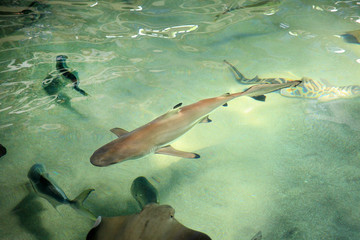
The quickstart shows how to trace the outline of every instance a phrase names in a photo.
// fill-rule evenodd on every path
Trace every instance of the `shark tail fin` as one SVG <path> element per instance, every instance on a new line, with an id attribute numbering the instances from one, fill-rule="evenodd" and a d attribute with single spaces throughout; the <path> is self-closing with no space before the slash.
<path id="1" fill-rule="evenodd" d="M 78 195 L 75 199 L 70 201 L 70 205 L 71 207 L 82 215 L 89 218 L 90 219 L 95 221 L 97 219 L 95 215 L 88 209 L 83 206 L 83 203 L 87 198 L 92 191 L 94 191 L 94 189 L 87 189 Z"/>
<path id="2" fill-rule="evenodd" d="M 228 64 L 233 72 L 235 77 L 238 82 L 243 83 L 248 83 L 250 79 L 247 79 L 240 71 L 239 72 L 237 68 L 226 60 L 223 61 L 227 64 Z"/>

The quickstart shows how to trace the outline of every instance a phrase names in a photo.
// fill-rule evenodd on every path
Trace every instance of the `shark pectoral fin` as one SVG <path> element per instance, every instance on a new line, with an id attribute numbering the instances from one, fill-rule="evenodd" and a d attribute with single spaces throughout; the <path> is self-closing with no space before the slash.
<path id="1" fill-rule="evenodd" d="M 169 145 L 164 147 L 163 147 L 157 150 L 155 153 L 160 154 L 175 156 L 181 157 L 184 158 L 200 158 L 200 155 L 199 155 L 195 153 L 180 151 L 173 148 L 173 147 Z"/>
<path id="2" fill-rule="evenodd" d="M 210 120 L 208 116 L 204 117 L 199 123 L 207 123 L 212 122 L 211 118 Z"/>
<path id="3" fill-rule="evenodd" d="M 261 95 L 257 96 L 250 97 L 252 98 L 259 101 L 263 101 L 264 102 L 266 98 L 266 96 L 264 95 Z"/>
<path id="4" fill-rule="evenodd" d="M 129 132 L 121 128 L 114 128 L 110 130 L 110 131 L 119 137 L 121 137 L 123 135 L 128 133 Z"/>

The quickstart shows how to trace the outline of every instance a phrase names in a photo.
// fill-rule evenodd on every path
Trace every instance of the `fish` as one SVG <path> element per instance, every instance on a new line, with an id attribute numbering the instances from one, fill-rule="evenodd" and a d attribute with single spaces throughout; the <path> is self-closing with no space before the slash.
<path id="1" fill-rule="evenodd" d="M 56 69 L 48 74 L 42 82 L 42 86 L 47 95 L 51 96 L 55 96 L 55 102 L 68 109 L 76 114 L 80 116 L 84 116 L 74 108 L 73 108 L 71 103 L 71 99 L 66 93 L 62 92 L 62 89 L 66 86 L 66 82 L 64 82 L 60 74 Z"/>
<path id="2" fill-rule="evenodd" d="M 132 184 L 131 191 L 134 198 L 138 201 L 140 199 L 141 204 L 149 202 L 143 206 L 141 212 L 136 214 L 112 217 L 103 217 L 99 216 L 94 226 L 88 233 L 86 240 L 212 240 L 209 236 L 204 233 L 188 228 L 175 219 L 175 210 L 169 205 L 158 205 L 157 191 L 145 177 L 137 177 Z"/>
<path id="3" fill-rule="evenodd" d="M 264 84 L 266 83 L 271 84 L 275 84 L 288 83 L 294 81 L 302 81 L 302 79 L 293 80 L 285 78 L 259 78 L 258 76 L 254 76 L 256 77 L 250 79 L 245 77 L 237 68 L 226 60 L 224 60 L 225 63 L 229 65 L 231 70 L 232 70 L 237 81 L 242 84 Z"/>
<path id="4" fill-rule="evenodd" d="M 118 136 L 118 138 L 106 144 L 95 151 L 90 158 L 90 162 L 95 166 L 103 167 L 128 160 L 140 158 L 152 153 L 170 155 L 185 158 L 200 158 L 199 154 L 195 153 L 180 151 L 173 148 L 170 143 L 187 132 L 199 123 L 207 123 L 211 122 L 208 116 L 213 111 L 222 105 L 226 105 L 228 101 L 241 96 L 247 96 L 262 100 L 266 100 L 264 94 L 284 88 L 298 85 L 302 81 L 292 81 L 292 82 L 277 84 L 262 84 L 253 86 L 241 92 L 231 94 L 227 93 L 218 97 L 204 99 L 198 102 L 182 107 L 181 103 L 176 105 L 173 109 L 162 115 L 150 122 L 130 132 L 120 128 L 114 128 L 109 130 Z"/>
<path id="5" fill-rule="evenodd" d="M 237 68 L 230 63 L 228 61 L 224 60 L 225 63 L 229 65 L 234 74 L 237 81 L 242 84 L 277 83 L 286 83 L 294 81 L 301 81 L 302 83 L 295 86 L 280 90 L 280 95 L 287 97 L 294 97 L 312 99 L 316 99 L 319 101 L 324 102 L 342 98 L 353 98 L 360 97 L 360 85 L 336 86 L 332 86 L 324 80 L 322 81 L 318 80 L 316 81 L 308 77 L 304 77 L 300 79 L 294 80 L 283 78 L 260 78 L 257 76 L 251 79 L 246 78 Z"/>
<path id="6" fill-rule="evenodd" d="M 141 209 L 145 206 L 150 203 L 159 203 L 158 196 L 158 191 L 145 177 L 141 176 L 136 178 L 133 182 L 131 186 L 131 193 L 133 197 L 138 203 Z"/>
<path id="7" fill-rule="evenodd" d="M 7 151 L 5 147 L 1 144 L 0 145 L 0 157 L 4 156 L 5 154 L 6 156 Z"/>
<path id="8" fill-rule="evenodd" d="M 338 99 L 346 99 L 360 97 L 360 85 L 336 86 L 332 86 L 324 81 L 319 81 L 321 80 L 316 81 L 310 78 L 304 77 L 301 85 L 287 89 L 280 89 L 280 95 L 288 97 L 295 97 L 312 99 L 316 99 L 321 102 L 326 102 Z"/>
<path id="9" fill-rule="evenodd" d="M 69 69 L 69 68 L 66 63 L 66 59 L 68 59 L 69 58 L 65 55 L 58 55 L 56 58 L 56 68 L 60 74 L 61 75 L 66 79 L 70 80 L 73 84 L 73 88 L 80 93 L 85 96 L 86 96 L 90 95 L 83 90 L 78 87 L 79 83 L 80 83 L 78 74 L 76 71 Z"/>
<path id="10" fill-rule="evenodd" d="M 34 190 L 37 195 L 45 199 L 56 209 L 57 206 L 62 204 L 69 205 L 75 210 L 82 215 L 88 217 L 89 219 L 96 220 L 96 218 L 94 214 L 83 206 L 83 202 L 86 200 L 90 193 L 94 191 L 94 189 L 88 189 L 79 194 L 74 200 L 70 200 L 63 191 L 49 175 L 44 165 L 40 163 L 36 163 L 29 170 L 27 175 Z"/>

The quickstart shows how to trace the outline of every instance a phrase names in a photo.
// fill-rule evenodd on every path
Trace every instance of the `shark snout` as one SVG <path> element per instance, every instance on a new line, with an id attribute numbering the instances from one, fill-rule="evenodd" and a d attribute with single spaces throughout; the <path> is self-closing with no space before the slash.
<path id="1" fill-rule="evenodd" d="M 119 162 L 115 155 L 106 153 L 102 153 L 101 151 L 95 151 L 91 157 L 90 156 L 90 161 L 94 166 L 103 167 L 111 165 L 116 163 Z"/>
<path id="2" fill-rule="evenodd" d="M 112 163 L 108 164 L 102 157 L 99 157 L 94 153 L 90 158 L 91 165 L 92 163 L 94 166 L 101 167 L 107 166 L 111 164 Z"/>

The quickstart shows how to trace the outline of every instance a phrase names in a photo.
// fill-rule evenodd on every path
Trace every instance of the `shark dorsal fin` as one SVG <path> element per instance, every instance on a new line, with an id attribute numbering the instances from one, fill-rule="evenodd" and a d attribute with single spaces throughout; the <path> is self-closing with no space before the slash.
<path id="1" fill-rule="evenodd" d="M 175 114 L 176 114 L 181 111 L 181 108 L 179 108 L 180 103 L 178 104 L 168 111 L 168 112 L 163 115 L 164 118 L 167 118 L 173 116 Z M 174 107 L 179 106 L 176 108 Z"/>
<path id="2" fill-rule="evenodd" d="M 121 137 L 123 135 L 128 133 L 129 132 L 121 128 L 114 128 L 110 130 L 110 131 L 119 137 Z"/>
<path id="3" fill-rule="evenodd" d="M 182 104 L 181 102 L 177 104 L 172 108 L 174 109 L 178 108 L 183 105 Z"/>

